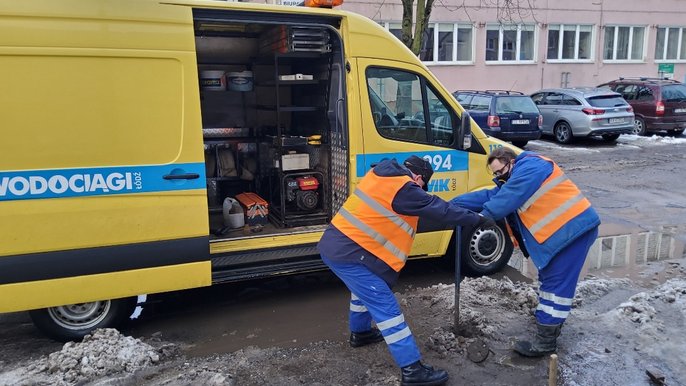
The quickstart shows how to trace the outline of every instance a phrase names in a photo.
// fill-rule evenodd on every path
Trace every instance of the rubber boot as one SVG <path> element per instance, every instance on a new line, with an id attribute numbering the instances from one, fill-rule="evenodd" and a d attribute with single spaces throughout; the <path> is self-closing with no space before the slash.
<path id="1" fill-rule="evenodd" d="M 531 357 L 538 357 L 553 353 L 557 350 L 556 338 L 560 335 L 561 328 L 561 324 L 549 325 L 537 323 L 537 332 L 532 341 L 518 340 L 513 347 L 514 351 L 524 356 Z"/>
<path id="2" fill-rule="evenodd" d="M 448 381 L 449 377 L 446 371 L 439 369 L 435 369 L 430 366 L 422 364 L 420 360 L 410 365 L 401 368 L 402 374 L 402 379 L 401 386 L 429 386 L 442 385 Z"/>
<path id="3" fill-rule="evenodd" d="M 351 346 L 355 348 L 365 346 L 371 344 L 380 342 L 384 340 L 382 333 L 376 328 L 372 328 L 371 330 L 365 332 L 361 332 L 357 333 L 352 332 L 350 336 L 349 342 Z"/>

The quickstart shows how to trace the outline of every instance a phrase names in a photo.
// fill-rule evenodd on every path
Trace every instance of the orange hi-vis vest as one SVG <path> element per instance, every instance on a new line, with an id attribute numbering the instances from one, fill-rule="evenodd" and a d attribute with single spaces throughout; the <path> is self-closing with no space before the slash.
<path id="1" fill-rule="evenodd" d="M 407 182 L 412 181 L 409 176 L 403 176 L 379 177 L 371 170 L 359 183 L 355 191 L 347 200 L 331 222 L 337 229 L 363 248 L 382 260 L 397 272 L 402 269 L 409 255 L 416 232 L 418 221 L 418 216 L 409 216 L 396 213 L 392 208 L 392 202 L 397 193 Z"/>
<path id="2" fill-rule="evenodd" d="M 542 184 L 539 188 L 517 211 L 523 224 L 540 244 L 544 242 L 565 224 L 583 212 L 591 206 L 590 201 L 584 197 L 582 193 L 574 183 L 566 177 L 560 168 L 551 160 L 545 157 L 539 156 L 541 158 L 552 163 L 553 167 L 553 172 Z"/>

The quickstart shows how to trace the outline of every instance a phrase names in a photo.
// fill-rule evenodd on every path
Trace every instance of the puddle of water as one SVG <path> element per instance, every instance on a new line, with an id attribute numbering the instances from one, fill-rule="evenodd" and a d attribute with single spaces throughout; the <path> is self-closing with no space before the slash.
<path id="1" fill-rule="evenodd" d="M 663 282 L 677 274 L 680 268 L 685 269 L 679 261 L 671 264 L 653 264 L 666 260 L 686 258 L 686 246 L 683 233 L 679 227 L 664 227 L 664 232 L 647 231 L 636 229 L 630 229 L 617 224 L 604 224 L 600 226 L 599 235 L 590 250 L 580 276 L 581 280 L 588 275 L 628 278 L 638 283 Z M 520 255 L 515 255 L 511 260 L 510 265 L 518 270 L 524 275 L 533 279 L 537 278 L 537 271 L 529 259 L 525 259 Z"/>

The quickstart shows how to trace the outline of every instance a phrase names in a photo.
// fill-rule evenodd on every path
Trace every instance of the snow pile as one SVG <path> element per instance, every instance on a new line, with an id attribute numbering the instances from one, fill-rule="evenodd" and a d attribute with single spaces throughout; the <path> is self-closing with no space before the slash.
<path id="1" fill-rule="evenodd" d="M 639 141 L 648 142 L 654 144 L 679 144 L 686 143 L 686 137 L 682 136 L 676 137 L 670 135 L 664 136 L 654 134 L 651 136 L 623 135 L 621 135 L 618 142 L 632 142 Z"/>
<path id="2" fill-rule="evenodd" d="M 518 312 L 533 313 L 538 304 L 538 296 L 534 288 L 531 284 L 519 282 L 513 283 L 509 278 L 505 277 L 501 280 L 497 280 L 487 277 L 481 277 L 479 278 L 465 278 L 461 284 L 460 301 L 478 308 L 485 307 L 497 307 L 509 311 Z"/>
<path id="3" fill-rule="evenodd" d="M 628 301 L 621 304 L 614 310 L 614 316 L 618 318 L 627 320 L 642 325 L 646 324 L 654 320 L 657 313 L 655 307 L 666 304 L 674 304 L 686 317 L 686 279 L 680 278 L 676 278 L 668 281 L 651 291 L 639 293 L 631 297 Z"/>
<path id="4" fill-rule="evenodd" d="M 81 342 L 67 342 L 61 350 L 21 368 L 0 375 L 0 385 L 10 384 L 23 385 L 42 384 L 69 385 L 86 382 L 112 374 L 123 373 L 130 373 L 160 362 L 160 351 L 141 341 L 132 337 L 123 335 L 115 329 L 98 329 L 90 335 L 86 335 Z"/>
<path id="5" fill-rule="evenodd" d="M 686 138 L 675 137 L 669 136 L 664 136 L 652 135 L 651 137 L 647 137 L 645 138 L 647 141 L 652 142 L 658 144 L 675 144 L 686 143 Z"/>
<path id="6" fill-rule="evenodd" d="M 575 308 L 580 306 L 585 302 L 592 302 L 599 299 L 614 290 L 621 288 L 629 288 L 632 284 L 631 280 L 627 279 L 603 279 L 592 277 L 590 277 L 581 282 L 578 283 L 572 306 Z"/>

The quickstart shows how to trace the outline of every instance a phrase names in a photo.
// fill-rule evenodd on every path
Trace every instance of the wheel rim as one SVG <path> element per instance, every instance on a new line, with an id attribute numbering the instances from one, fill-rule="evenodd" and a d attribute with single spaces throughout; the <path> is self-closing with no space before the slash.
<path id="1" fill-rule="evenodd" d="M 569 138 L 570 134 L 569 131 L 570 131 L 569 127 L 566 124 L 562 123 L 564 124 L 559 124 L 556 130 L 556 138 L 557 138 L 559 142 L 567 142 Z"/>
<path id="2" fill-rule="evenodd" d="M 73 330 L 80 330 L 92 328 L 101 322 L 107 315 L 111 307 L 111 301 L 101 301 L 85 303 L 81 303 L 49 308 L 48 313 L 55 323 L 66 329 Z"/>
<path id="3" fill-rule="evenodd" d="M 634 121 L 634 125 L 632 133 L 635 135 L 640 135 L 643 131 L 643 121 L 639 119 L 635 119 Z"/>
<path id="4" fill-rule="evenodd" d="M 496 228 L 482 229 L 477 229 L 470 240 L 469 249 L 470 258 L 472 259 L 474 263 L 480 266 L 487 266 L 498 260 L 504 251 L 505 245 L 502 241 L 504 239 L 504 235 L 501 229 L 497 227 Z"/>

